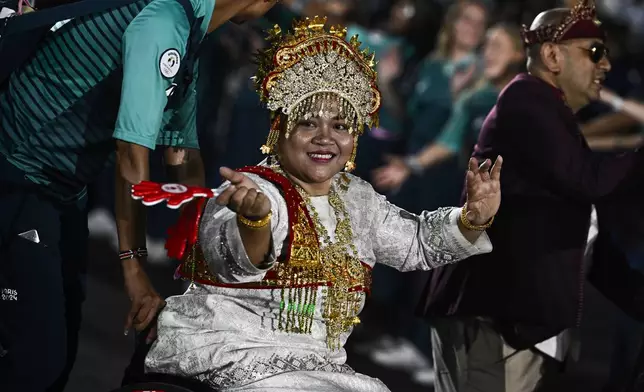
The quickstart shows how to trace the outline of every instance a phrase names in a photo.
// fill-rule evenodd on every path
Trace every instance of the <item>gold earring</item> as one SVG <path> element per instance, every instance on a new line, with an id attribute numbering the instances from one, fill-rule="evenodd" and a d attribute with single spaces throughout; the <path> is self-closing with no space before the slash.
<path id="1" fill-rule="evenodd" d="M 355 161 L 356 159 L 357 151 L 358 137 L 356 134 L 354 137 L 354 143 L 352 153 L 349 159 L 345 164 L 345 171 L 348 172 L 352 172 L 356 167 Z"/>
<path id="2" fill-rule="evenodd" d="M 274 152 L 275 147 L 279 138 L 279 132 L 281 121 L 278 115 L 273 121 L 267 140 L 265 144 L 261 146 L 260 150 L 264 155 L 268 155 Z"/>

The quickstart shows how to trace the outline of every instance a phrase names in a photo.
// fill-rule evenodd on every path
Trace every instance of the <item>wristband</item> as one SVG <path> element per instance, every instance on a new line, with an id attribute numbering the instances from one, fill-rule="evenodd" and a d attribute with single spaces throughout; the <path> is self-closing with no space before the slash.
<path id="1" fill-rule="evenodd" d="M 139 258 L 140 257 L 144 257 L 148 256 L 148 253 L 147 248 L 143 247 L 142 248 L 138 248 L 133 250 L 128 250 L 119 252 L 119 258 L 121 261 L 131 259 L 135 257 Z"/>

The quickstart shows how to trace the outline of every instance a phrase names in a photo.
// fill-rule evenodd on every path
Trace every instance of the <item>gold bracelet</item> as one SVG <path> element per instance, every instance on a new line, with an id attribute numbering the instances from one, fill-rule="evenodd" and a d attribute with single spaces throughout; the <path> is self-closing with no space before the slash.
<path id="1" fill-rule="evenodd" d="M 467 206 L 467 202 L 463 207 L 460 216 L 460 220 L 464 227 L 469 230 L 474 231 L 484 231 L 488 229 L 492 224 L 494 220 L 494 216 L 486 223 L 482 225 L 475 225 L 470 222 L 466 217 L 467 211 L 468 213 Z"/>
<path id="2" fill-rule="evenodd" d="M 266 216 L 258 220 L 251 220 L 237 213 L 237 219 L 239 223 L 249 228 L 254 229 L 259 229 L 264 227 L 270 223 L 272 215 L 270 211 Z"/>

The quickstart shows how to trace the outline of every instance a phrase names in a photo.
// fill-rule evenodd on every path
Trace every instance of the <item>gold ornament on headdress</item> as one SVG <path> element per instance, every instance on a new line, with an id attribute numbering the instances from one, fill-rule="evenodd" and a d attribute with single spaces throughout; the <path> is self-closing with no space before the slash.
<path id="1" fill-rule="evenodd" d="M 360 49 L 361 43 L 356 36 L 346 41 L 347 29 L 341 26 L 326 27 L 326 17 L 317 17 L 294 21 L 292 32 L 285 33 L 277 26 L 268 31 L 269 48 L 259 53 L 257 57 L 258 71 L 254 79 L 260 98 L 272 112 L 273 123 L 267 142 L 261 149 L 264 154 L 272 153 L 280 131 L 280 113 L 287 117 L 286 138 L 298 119 L 329 116 L 340 116 L 348 122 L 350 132 L 359 135 L 364 131 L 364 126 L 377 126 L 378 120 L 377 113 L 381 105 L 381 95 L 376 83 L 375 54 Z"/>
<path id="2" fill-rule="evenodd" d="M 592 21 L 597 28 L 602 24 L 597 18 L 596 6 L 593 0 L 579 0 L 564 19 L 561 23 L 544 25 L 534 30 L 529 30 L 526 25 L 522 25 L 522 35 L 525 45 L 531 45 L 546 42 L 550 42 L 557 43 L 565 39 L 567 34 L 575 24 L 581 21 Z M 569 38 L 580 38 L 575 36 Z"/>

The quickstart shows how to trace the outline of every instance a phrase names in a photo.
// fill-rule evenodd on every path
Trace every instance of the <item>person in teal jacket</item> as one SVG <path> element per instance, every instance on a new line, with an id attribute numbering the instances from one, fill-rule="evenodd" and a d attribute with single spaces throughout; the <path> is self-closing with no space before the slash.
<path id="1" fill-rule="evenodd" d="M 458 154 L 462 154 L 461 162 L 466 162 L 477 139 L 481 125 L 496 102 L 498 95 L 505 85 L 521 71 L 525 60 L 525 56 L 518 26 L 507 24 L 498 24 L 488 30 L 484 51 L 484 62 L 483 77 L 474 89 L 464 94 L 454 105 L 449 119 L 434 142 L 428 144 L 417 153 L 406 158 L 391 157 L 388 165 L 379 169 L 375 177 L 376 186 L 385 190 L 398 188 L 415 173 L 420 174 L 425 170 L 446 160 Z"/>
<path id="2" fill-rule="evenodd" d="M 165 159 L 171 181 L 198 184 L 203 183 L 203 166 L 199 155 L 195 115 L 196 111 L 195 74 L 192 81 L 183 79 L 180 72 L 191 47 L 199 45 L 203 37 L 231 19 L 239 22 L 260 16 L 274 4 L 274 0 L 190 0 L 190 5 L 174 0 L 140 0 L 127 5 L 72 19 L 50 31 L 30 59 L 10 76 L 7 87 L 0 93 L 0 291 L 0 391 L 62 391 L 75 360 L 84 294 L 88 232 L 87 215 L 87 186 L 94 182 L 111 160 L 116 159 L 116 214 L 120 251 L 114 266 L 122 265 L 126 293 L 133 304 L 125 322 L 125 335 L 132 328 L 141 332 L 151 323 L 164 303 L 150 282 L 143 268 L 147 256 L 145 207 L 131 198 L 131 185 L 149 179 L 149 153 L 157 146 L 169 146 Z M 188 20 L 188 14 L 194 14 L 194 23 Z"/>

